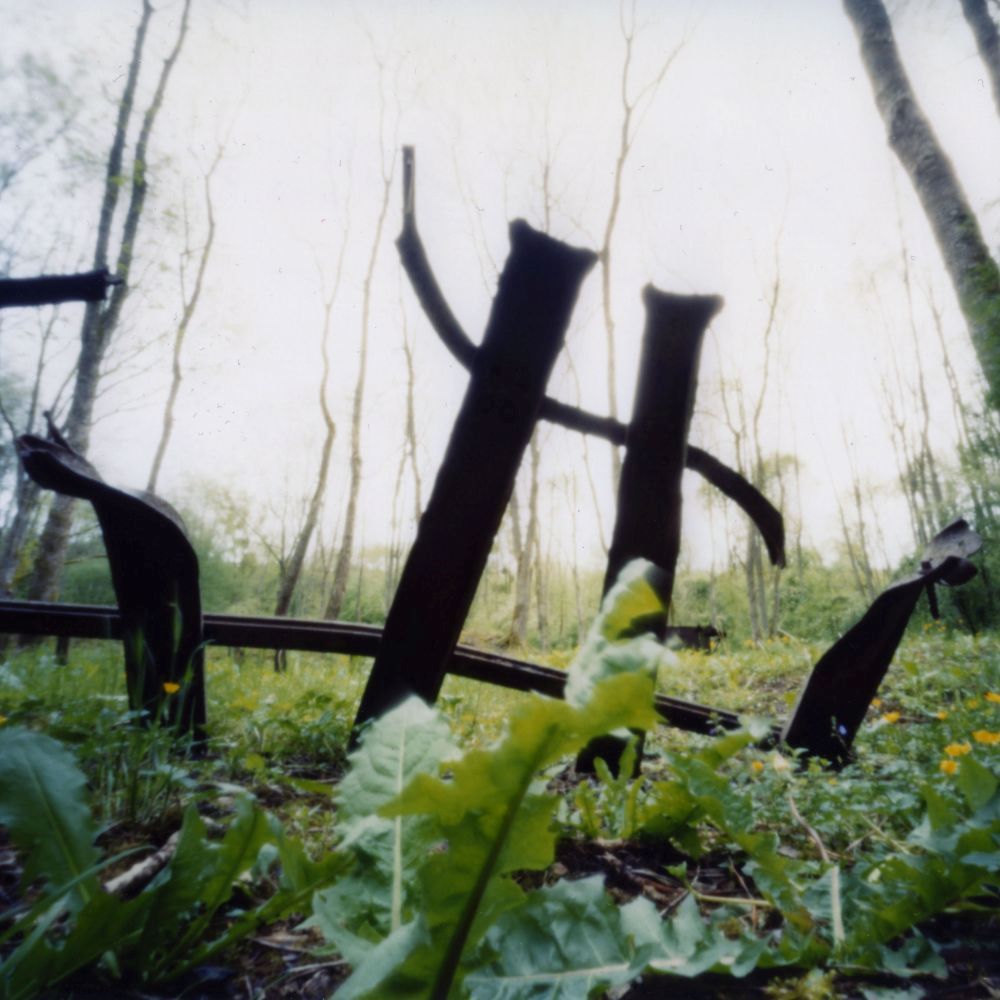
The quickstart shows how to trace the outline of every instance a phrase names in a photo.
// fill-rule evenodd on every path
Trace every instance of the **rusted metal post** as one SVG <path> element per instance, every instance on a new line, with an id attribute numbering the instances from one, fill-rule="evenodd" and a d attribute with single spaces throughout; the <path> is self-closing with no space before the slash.
<path id="1" fill-rule="evenodd" d="M 29 434 L 17 439 L 18 453 L 26 472 L 42 487 L 92 502 L 101 527 L 119 609 L 130 709 L 145 712 L 148 719 L 170 725 L 201 740 L 206 720 L 203 667 L 204 661 L 198 563 L 179 516 L 168 504 L 151 494 L 123 490 L 105 483 L 91 464 L 69 446 L 50 423 L 50 441 Z"/>
<path id="2" fill-rule="evenodd" d="M 473 359 L 469 386 L 386 622 L 382 641 L 356 717 L 356 725 L 383 713 L 413 692 L 430 701 L 436 699 L 514 485 L 518 468 L 536 422 L 551 369 L 562 344 L 580 284 L 596 259 L 593 253 L 563 244 L 518 221 L 510 226 L 511 252 L 503 271 L 484 337 Z"/>
<path id="3" fill-rule="evenodd" d="M 649 285 L 643 291 L 646 321 L 632 414 L 626 437 L 626 450 L 619 487 L 617 512 L 604 583 L 604 594 L 610 590 L 624 566 L 634 558 L 646 558 L 660 569 L 653 584 L 665 609 L 669 608 L 680 546 L 682 505 L 681 482 L 687 459 L 687 440 L 696 396 L 698 367 L 705 330 L 724 302 L 717 296 L 688 296 L 664 293 Z M 577 758 L 577 770 L 592 771 L 595 757 L 602 757 L 614 771 L 625 745 L 617 737 L 604 737 L 591 743 Z M 661 639 L 666 631 L 666 616 L 658 626 Z"/>
<path id="4" fill-rule="evenodd" d="M 848 762 L 853 741 L 886 673 L 920 595 L 927 591 L 936 618 L 935 584 L 959 586 L 976 575 L 976 567 L 966 558 L 981 549 L 982 539 L 964 520 L 958 520 L 945 528 L 931 541 L 922 556 L 918 572 L 892 584 L 876 599 L 862 618 L 816 663 L 782 732 L 782 740 L 806 755 L 825 758 L 838 767 Z"/>
<path id="5" fill-rule="evenodd" d="M 606 594 L 623 568 L 631 559 L 646 558 L 662 570 L 655 587 L 664 606 L 669 608 L 681 538 L 681 481 L 687 458 L 687 441 L 697 388 L 697 373 L 705 330 L 724 302 L 717 296 L 686 296 L 664 293 L 649 285 L 643 291 L 646 321 L 632 415 L 628 426 L 615 521 L 604 584 Z"/>

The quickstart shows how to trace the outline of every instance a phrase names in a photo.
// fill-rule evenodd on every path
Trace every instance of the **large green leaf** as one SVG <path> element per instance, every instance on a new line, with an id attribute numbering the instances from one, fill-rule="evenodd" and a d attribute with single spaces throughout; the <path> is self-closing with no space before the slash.
<path id="1" fill-rule="evenodd" d="M 527 995 L 538 1000 L 585 1000 L 597 991 L 629 982 L 642 972 L 651 948 L 641 946 L 623 926 L 622 911 L 605 892 L 601 876 L 570 882 L 564 881 L 529 895 L 523 905 L 505 914 L 488 930 L 479 953 L 495 957 L 467 976 L 464 984 L 472 1000 L 520 1000 Z M 662 922 L 653 908 L 656 923 Z"/>
<path id="2" fill-rule="evenodd" d="M 406 785 L 417 773 L 434 773 L 444 760 L 457 756 L 459 752 L 453 741 L 446 718 L 413 695 L 397 707 L 374 722 L 363 734 L 359 748 L 349 756 L 349 768 L 340 784 L 337 795 L 337 817 L 342 841 L 350 838 L 356 824 L 376 814 L 385 804 L 399 796 Z"/>
<path id="3" fill-rule="evenodd" d="M 602 878 L 597 876 L 573 882 L 562 882 L 529 895 L 520 907 L 503 915 L 487 933 L 478 952 L 487 959 L 464 980 L 472 1000 L 519 1000 L 527 996 L 541 1000 L 585 1000 L 600 991 L 630 982 L 646 971 L 692 977 L 711 970 L 741 976 L 757 965 L 767 944 L 748 935 L 729 936 L 723 928 L 703 919 L 692 896 L 687 896 L 667 922 L 649 900 L 640 897 L 619 908 L 605 891 Z"/>
<path id="4" fill-rule="evenodd" d="M 97 891 L 97 874 L 86 875 L 98 862 L 98 852 L 93 843 L 97 830 L 85 797 L 86 781 L 72 754 L 56 741 L 45 735 L 18 727 L 0 729 L 0 820 L 23 857 L 23 879 L 26 884 L 41 878 L 54 887 L 78 879 L 69 897 L 74 907 L 85 904 Z"/>
<path id="5" fill-rule="evenodd" d="M 27 1000 L 81 969 L 96 962 L 107 952 L 117 950 L 138 934 L 146 919 L 149 900 L 141 897 L 124 903 L 98 889 L 76 914 L 69 932 L 56 943 L 42 933 L 29 936 L 0 967 L 0 999 L 5 1000 Z"/>
<path id="6" fill-rule="evenodd" d="M 338 825 L 341 835 L 340 848 L 357 859 L 354 872 L 316 896 L 308 925 L 317 927 L 336 951 L 357 966 L 382 938 L 399 929 L 410 916 L 419 888 L 416 870 L 426 858 L 430 841 L 426 817 L 397 815 L 390 818 L 378 815 L 378 810 L 397 797 L 417 774 L 435 774 L 444 761 L 458 754 L 445 718 L 414 696 L 376 721 L 363 735 L 360 746 L 349 758 L 350 767 L 338 790 Z"/>
<path id="7" fill-rule="evenodd" d="M 412 948 L 403 963 L 388 974 L 383 963 L 380 984 L 368 993 L 355 992 L 355 978 L 371 981 L 373 956 L 356 969 L 346 996 L 443 997 L 461 981 L 463 958 L 502 913 L 523 901 L 523 894 L 511 880 L 499 877 L 514 870 L 542 868 L 552 862 L 555 836 L 550 824 L 557 800 L 535 784 L 543 767 L 580 749 L 594 737 L 623 726 L 647 728 L 654 723 L 651 679 L 638 675 L 621 675 L 601 682 L 589 704 L 580 708 L 534 695 L 512 717 L 506 735 L 496 749 L 471 751 L 452 765 L 452 776 L 446 780 L 418 774 L 398 799 L 382 810 L 384 815 L 424 815 L 434 819 L 442 848 L 425 862 L 421 874 L 426 941 Z"/>

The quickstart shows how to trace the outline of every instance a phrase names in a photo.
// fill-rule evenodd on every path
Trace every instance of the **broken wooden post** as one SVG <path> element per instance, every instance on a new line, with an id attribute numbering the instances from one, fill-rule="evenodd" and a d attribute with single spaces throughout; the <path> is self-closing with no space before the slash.
<path id="1" fill-rule="evenodd" d="M 206 716 L 204 685 L 202 625 L 197 557 L 185 533 L 181 519 L 169 505 L 151 494 L 118 489 L 104 482 L 91 464 L 69 446 L 50 422 L 49 440 L 27 434 L 17 440 L 17 452 L 28 475 L 44 488 L 92 502 L 101 527 L 121 616 L 129 705 L 133 711 L 145 711 L 147 719 L 168 724 L 200 740 L 204 735 Z"/>
<path id="2" fill-rule="evenodd" d="M 437 696 L 510 497 L 520 462 L 537 420 L 551 370 L 562 344 L 581 282 L 597 258 L 593 253 L 563 244 L 519 221 L 510 226 L 511 251 L 502 274 L 483 340 L 472 359 L 470 381 L 451 438 L 389 612 L 379 650 L 356 717 L 356 726 L 383 713 L 413 692 L 432 702 Z"/>
<path id="3" fill-rule="evenodd" d="M 802 750 L 806 755 L 825 758 L 839 768 L 848 762 L 852 743 L 896 651 L 910 617 L 921 594 L 927 590 L 936 618 L 936 602 L 932 596 L 936 583 L 955 586 L 965 583 L 976 574 L 976 567 L 966 559 L 980 549 L 983 539 L 963 520 L 958 520 L 945 528 L 932 540 L 923 554 L 918 572 L 892 584 L 877 598 L 862 618 L 816 662 L 780 738 L 791 747 Z"/>
<path id="4" fill-rule="evenodd" d="M 696 397 L 698 368 L 705 329 L 724 303 L 719 296 L 688 296 L 664 293 L 649 285 L 643 291 L 646 320 L 631 419 L 626 432 L 626 449 L 618 492 L 617 511 L 603 589 L 605 594 L 611 589 L 624 566 L 633 559 L 644 558 L 656 565 L 658 573 L 650 580 L 664 608 L 663 620 L 650 626 L 664 638 L 680 547 L 682 506 L 681 481 L 687 461 L 687 440 Z M 609 736 L 593 741 L 577 756 L 576 769 L 591 772 L 596 758 L 601 756 L 615 772 L 625 745 L 620 738 Z"/>

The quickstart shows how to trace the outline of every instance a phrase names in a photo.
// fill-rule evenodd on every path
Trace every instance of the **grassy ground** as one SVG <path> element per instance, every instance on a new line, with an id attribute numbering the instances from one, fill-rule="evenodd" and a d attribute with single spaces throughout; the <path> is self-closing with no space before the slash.
<path id="1" fill-rule="evenodd" d="M 225 817 L 239 791 L 247 788 L 315 853 L 331 848 L 338 838 L 331 793 L 344 768 L 347 731 L 367 676 L 368 662 L 337 656 L 290 653 L 286 672 L 275 674 L 270 654 L 247 653 L 239 663 L 225 650 L 211 650 L 206 664 L 212 747 L 205 760 L 193 762 L 172 754 L 168 735 L 129 724 L 119 647 L 109 643 L 78 643 L 65 667 L 44 652 L 21 652 L 0 668 L 0 725 L 40 728 L 71 746 L 88 778 L 92 805 L 109 848 L 161 842 L 178 824 L 183 805 L 194 800 L 207 816 Z M 847 868 L 872 850 L 908 850 L 901 840 L 921 815 L 925 785 L 953 798 L 966 761 L 974 761 L 1000 775 L 1000 637 L 960 635 L 936 625 L 910 631 L 857 740 L 857 761 L 837 774 L 812 766 L 802 770 L 781 753 L 748 749 L 726 764 L 731 784 L 751 794 L 757 825 L 780 832 L 785 851 L 808 857 L 817 839 Z M 757 647 L 722 645 L 711 653 L 679 651 L 660 667 L 658 685 L 661 692 L 776 721 L 785 715 L 822 649 L 787 639 Z M 439 702 L 463 748 L 493 742 L 524 695 L 449 677 Z M 662 727 L 648 742 L 646 772 L 655 780 L 672 751 L 702 748 L 708 740 Z M 602 828 L 587 828 L 569 796 L 559 819 L 568 835 L 611 842 L 618 832 L 608 800 Z M 563 667 L 567 654 L 536 658 Z M 964 992 L 954 996 L 990 996 L 989 992 Z"/>

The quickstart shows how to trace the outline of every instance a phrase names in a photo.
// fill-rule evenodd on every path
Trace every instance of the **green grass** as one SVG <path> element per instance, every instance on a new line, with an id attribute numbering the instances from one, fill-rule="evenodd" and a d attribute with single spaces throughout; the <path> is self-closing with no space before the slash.
<path id="1" fill-rule="evenodd" d="M 115 643 L 74 643 L 70 664 L 61 667 L 48 652 L 22 651 L 0 668 L 0 714 L 8 724 L 22 723 L 43 730 L 73 746 L 90 778 L 100 818 L 154 825 L 205 782 L 248 784 L 299 815 L 304 825 L 326 841 L 329 822 L 307 821 L 323 805 L 307 782 L 335 780 L 342 768 L 347 734 L 368 673 L 369 661 L 336 655 L 289 653 L 287 671 L 275 674 L 271 653 L 248 651 L 239 663 L 224 649 L 209 650 L 206 672 L 211 748 L 207 762 L 176 764 L 168 734 L 129 725 L 120 650 Z M 902 804 L 918 801 L 915 790 L 924 779 L 947 786 L 955 777 L 939 770 L 942 760 L 960 762 L 968 755 L 998 764 L 1000 747 L 978 741 L 974 735 L 1000 732 L 1000 705 L 986 697 L 1000 691 L 1000 637 L 968 636 L 934 625 L 913 630 L 902 645 L 857 741 L 857 762 L 840 774 L 802 782 L 803 794 L 847 788 L 864 800 L 865 822 L 894 824 Z M 658 688 L 665 693 L 776 721 L 783 719 L 822 647 L 784 638 L 760 646 L 727 644 L 712 652 L 678 651 L 659 669 Z M 448 677 L 439 701 L 463 746 L 486 745 L 497 738 L 522 694 L 460 678 Z M 746 754 L 737 761 L 747 780 L 764 789 L 773 774 L 792 782 L 780 756 Z M 648 745 L 652 750 L 702 745 L 704 739 L 662 727 Z M 556 652 L 538 660 L 564 667 L 568 654 Z M 845 821 L 845 837 L 862 835 L 857 820 Z M 969 745 L 969 754 L 948 755 L 945 748 Z"/>
<path id="2" fill-rule="evenodd" d="M 20 652 L 0 667 L 0 725 L 22 725 L 47 732 L 72 748 L 88 781 L 91 805 L 110 848 L 158 840 L 178 826 L 184 805 L 197 801 L 204 814 L 227 819 L 240 789 L 248 790 L 316 857 L 339 841 L 334 790 L 344 768 L 347 734 L 368 675 L 369 661 L 340 656 L 290 653 L 285 673 L 274 673 L 272 654 L 249 652 L 238 661 L 225 649 L 209 649 L 206 668 L 210 745 L 204 760 L 185 757 L 174 736 L 156 727 L 136 726 L 126 704 L 121 650 L 117 643 L 75 643 L 68 665 L 37 649 Z M 816 840 L 844 872 L 863 872 L 877 860 L 913 853 L 912 833 L 926 812 L 928 789 L 941 801 L 960 805 L 976 769 L 1000 775 L 1000 635 L 971 636 L 934 624 L 911 628 L 857 737 L 855 762 L 836 773 L 814 762 L 801 766 L 788 753 L 747 748 L 718 765 L 726 790 L 750 798 L 754 830 L 777 833 L 784 856 L 806 866 L 818 864 Z M 823 647 L 785 638 L 761 645 L 725 643 L 711 653 L 681 651 L 665 656 L 657 674 L 659 691 L 777 722 L 785 716 Z M 627 817 L 649 817 L 665 804 L 663 787 L 679 754 L 702 751 L 712 739 L 661 727 L 647 742 L 648 759 L 634 795 L 632 783 L 596 785 L 589 805 L 597 814 L 583 817 L 580 795 L 568 794 L 556 817 L 563 833 L 575 837 L 598 834 L 606 844 L 629 829 Z M 462 749 L 493 744 L 525 695 L 449 676 L 438 700 Z M 677 842 L 732 858 L 741 854 L 731 834 L 717 824 L 701 824 L 695 841 Z M 558 651 L 535 660 L 564 668 L 570 655 Z"/>

